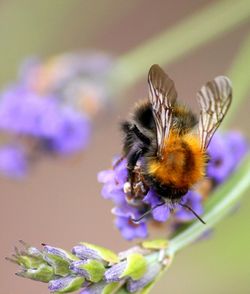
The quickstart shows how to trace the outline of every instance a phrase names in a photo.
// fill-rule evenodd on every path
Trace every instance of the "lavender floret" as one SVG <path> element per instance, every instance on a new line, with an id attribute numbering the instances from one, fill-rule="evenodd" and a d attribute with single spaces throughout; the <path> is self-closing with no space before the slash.
<path id="1" fill-rule="evenodd" d="M 104 275 L 105 281 L 109 283 L 113 282 L 117 282 L 121 280 L 120 276 L 121 276 L 125 269 L 127 265 L 127 261 L 124 261 L 117 264 L 112 266 L 112 267 L 107 270 L 106 271 Z"/>
<path id="2" fill-rule="evenodd" d="M 148 267 L 148 269 L 144 276 L 140 279 L 136 281 L 129 279 L 127 286 L 128 291 L 132 293 L 136 292 L 140 290 L 146 286 L 156 278 L 156 277 L 159 273 L 161 269 L 161 265 L 157 263 L 153 263 L 155 264 L 150 264 Z"/>

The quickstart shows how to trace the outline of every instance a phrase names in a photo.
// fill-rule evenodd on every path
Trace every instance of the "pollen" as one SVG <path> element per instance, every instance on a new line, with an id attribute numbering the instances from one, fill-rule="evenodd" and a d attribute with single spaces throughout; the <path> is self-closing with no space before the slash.
<path id="1" fill-rule="evenodd" d="M 150 175 L 154 177 L 163 184 L 173 186 L 177 188 L 189 188 L 204 177 L 205 172 L 206 160 L 206 156 L 205 152 L 201 148 L 199 139 L 196 135 L 192 134 L 186 134 L 182 136 L 178 136 L 175 132 L 171 132 L 169 138 L 168 138 L 162 153 L 162 159 L 160 160 L 156 158 L 149 160 L 148 165 L 148 170 Z"/>

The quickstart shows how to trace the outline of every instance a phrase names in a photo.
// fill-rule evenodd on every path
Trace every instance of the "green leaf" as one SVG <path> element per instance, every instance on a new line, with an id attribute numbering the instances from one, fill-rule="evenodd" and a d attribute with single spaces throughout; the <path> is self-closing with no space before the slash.
<path id="1" fill-rule="evenodd" d="M 100 262 L 96 260 L 89 260 L 84 264 L 83 264 L 78 267 L 81 268 L 87 271 L 89 275 L 89 280 L 95 283 L 100 282 L 98 281 L 102 280 L 105 270 L 105 269 L 104 265 Z"/>
<path id="2" fill-rule="evenodd" d="M 167 248 L 168 245 L 168 241 L 165 239 L 158 239 L 154 240 L 151 240 L 142 242 L 142 247 L 146 249 L 150 249 L 155 250 L 163 249 Z"/>
<path id="3" fill-rule="evenodd" d="M 16 257 L 16 262 L 20 265 L 21 265 L 27 269 L 34 268 L 38 268 L 41 264 L 45 264 L 45 261 L 40 258 L 25 255 L 21 255 Z"/>
<path id="4" fill-rule="evenodd" d="M 24 271 L 16 274 L 19 276 L 20 276 L 34 280 L 47 283 L 54 278 L 54 272 L 52 267 L 48 265 L 44 264 L 42 264 L 36 269 L 29 269 L 26 271 Z"/>
<path id="5" fill-rule="evenodd" d="M 74 255 L 70 252 L 60 248 L 54 247 L 47 245 L 45 245 L 43 250 L 43 254 L 44 260 L 46 260 L 54 269 L 55 274 L 63 277 L 67 275 L 71 272 L 69 268 L 71 262 L 74 261 L 78 261 L 79 259 Z"/>
<path id="6" fill-rule="evenodd" d="M 126 267 L 124 271 L 120 277 L 121 278 L 127 277 L 131 277 L 133 280 L 137 280 L 141 278 L 145 273 L 147 269 L 147 262 L 143 255 L 136 253 L 131 253 L 127 258 L 127 263 Z"/>
<path id="7" fill-rule="evenodd" d="M 102 291 L 101 294 L 107 294 L 116 293 L 116 291 L 115 290 L 120 287 L 120 284 L 118 282 L 114 282 L 114 283 L 107 284 Z"/>
<path id="8" fill-rule="evenodd" d="M 72 279 L 67 286 L 60 290 L 54 293 L 68 293 L 73 292 L 81 288 L 84 281 L 85 280 L 84 277 L 76 277 Z"/>
<path id="9" fill-rule="evenodd" d="M 80 242 L 80 244 L 86 246 L 86 247 L 96 251 L 103 260 L 108 262 L 111 263 L 115 263 L 119 262 L 119 260 L 118 255 L 110 250 L 103 247 L 99 246 L 84 242 Z"/>
<path id="10" fill-rule="evenodd" d="M 67 274 L 71 273 L 71 272 L 69 268 L 70 262 L 57 255 L 50 254 L 46 254 L 46 261 L 53 267 L 55 274 L 63 277 L 69 275 Z"/>

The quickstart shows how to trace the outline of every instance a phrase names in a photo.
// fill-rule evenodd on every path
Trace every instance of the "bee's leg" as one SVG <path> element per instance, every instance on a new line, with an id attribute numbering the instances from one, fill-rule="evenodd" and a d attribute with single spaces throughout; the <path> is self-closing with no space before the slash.
<path id="1" fill-rule="evenodd" d="M 150 145 L 150 139 L 141 132 L 135 124 L 133 125 L 132 125 L 130 129 L 145 145 Z"/>
<path id="2" fill-rule="evenodd" d="M 142 153 L 142 149 L 138 149 L 134 150 L 133 152 L 133 150 L 128 154 L 127 159 L 128 162 L 127 167 L 129 176 L 129 180 L 131 187 L 131 194 L 134 195 L 134 176 L 135 178 L 134 169 L 136 164 Z"/>
<path id="3" fill-rule="evenodd" d="M 125 156 L 123 155 L 121 156 L 117 159 L 113 165 L 113 169 L 115 169 L 125 158 Z"/>

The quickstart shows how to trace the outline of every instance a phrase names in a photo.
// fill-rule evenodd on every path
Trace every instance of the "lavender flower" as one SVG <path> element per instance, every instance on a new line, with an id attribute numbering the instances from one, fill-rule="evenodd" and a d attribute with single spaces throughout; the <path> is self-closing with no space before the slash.
<path id="1" fill-rule="evenodd" d="M 27 170 L 27 164 L 26 157 L 24 152 L 20 146 L 10 145 L 5 145 L 7 146 L 2 146 L 0 150 L 0 172 L 6 176 L 10 177 L 19 178 L 25 175 Z"/>
<path id="2" fill-rule="evenodd" d="M 135 196 L 131 197 L 130 184 L 128 183 L 127 162 L 125 158 L 120 162 L 116 160 L 113 169 L 100 172 L 98 175 L 98 181 L 103 183 L 102 196 L 106 199 L 114 201 L 115 207 L 112 211 L 116 217 L 115 224 L 125 239 L 130 240 L 137 238 L 143 238 L 147 237 L 147 226 L 150 221 L 161 222 L 165 222 L 169 220 L 176 225 L 190 221 L 194 219 L 195 215 L 180 204 L 187 205 L 199 215 L 203 214 L 203 202 L 206 195 L 203 195 L 201 190 L 190 190 L 182 199 L 181 203 L 177 204 L 167 203 L 158 207 L 156 206 L 162 203 L 162 199 L 151 187 L 146 187 L 143 183 L 139 182 L 135 188 Z M 210 158 L 207 168 L 207 180 L 214 181 L 218 184 L 226 180 L 236 167 L 248 149 L 245 139 L 239 133 L 234 132 L 221 135 L 216 134 L 211 143 L 208 151 Z M 143 218 L 140 223 L 136 223 L 131 219 L 138 219 L 144 212 L 154 208 L 150 214 Z M 140 167 L 135 167 L 140 171 Z"/>
<path id="3" fill-rule="evenodd" d="M 17 82 L 1 93 L 0 106 L 0 131 L 8 136 L 6 144 L 18 143 L 26 153 L 26 165 L 33 163 L 34 159 L 37 159 L 46 154 L 59 155 L 69 155 L 84 150 L 88 145 L 90 139 L 91 123 L 91 118 L 99 113 L 106 108 L 110 94 L 108 83 L 109 74 L 112 68 L 113 60 L 109 56 L 99 53 L 89 54 L 66 54 L 55 57 L 43 62 L 37 59 L 33 59 L 25 63 L 21 68 Z M 6 172 L 7 176 L 14 172 Z"/>
<path id="4" fill-rule="evenodd" d="M 71 108 L 67 108 L 61 105 L 55 97 L 41 97 L 22 88 L 12 88 L 3 94 L 0 104 L 0 129 L 5 132 L 9 132 L 17 136 L 22 136 L 22 140 L 26 138 L 26 142 L 33 140 L 36 146 L 36 150 L 40 150 L 44 152 L 65 153 L 70 153 L 78 151 L 86 147 L 89 140 L 90 130 L 89 120 L 82 114 Z"/>
<path id="5" fill-rule="evenodd" d="M 90 127 L 88 119 L 84 116 L 82 114 L 78 113 L 72 109 L 64 108 L 60 112 L 61 117 L 61 121 L 58 127 L 58 131 L 52 136 L 45 137 L 45 143 L 43 146 L 48 148 L 48 149 L 57 153 L 61 153 L 67 154 L 79 151 L 85 148 L 88 144 L 89 139 L 90 135 Z"/>
<path id="6" fill-rule="evenodd" d="M 159 258 L 161 250 L 165 250 L 167 242 L 160 242 L 158 240 L 149 242 L 145 248 L 143 244 L 137 246 L 126 252 L 123 252 L 118 255 L 107 249 L 102 247 L 87 243 L 81 243 L 73 248 L 72 253 L 62 249 L 45 245 L 41 251 L 22 242 L 26 250 L 19 251 L 18 248 L 12 258 L 6 258 L 22 267 L 18 274 L 19 276 L 39 281 L 48 283 L 48 288 L 51 292 L 62 293 L 70 293 L 82 288 L 81 294 L 93 293 L 110 293 L 116 290 L 122 289 L 132 293 L 141 290 L 152 282 L 166 265 L 165 259 Z"/>
<path id="7" fill-rule="evenodd" d="M 180 231 L 168 241 L 167 239 L 148 240 L 117 254 L 105 248 L 95 245 L 83 242 L 73 248 L 71 252 L 58 248 L 46 245 L 40 250 L 30 246 L 21 241 L 24 249 L 15 248 L 15 253 L 8 260 L 13 262 L 20 266 L 20 270 L 17 274 L 18 276 L 47 283 L 50 291 L 61 293 L 70 293 L 80 289 L 80 294 L 117 293 L 148 293 L 160 276 L 162 272 L 168 269 L 172 262 L 174 255 L 186 246 L 195 241 L 205 233 L 207 229 L 206 226 L 198 226 L 194 223 Z M 216 202 L 206 213 L 206 219 L 213 225 L 217 221 L 230 212 L 231 207 L 240 196 L 238 189 L 243 186 L 243 192 L 250 186 L 248 180 L 249 156 L 248 156 L 236 175 L 225 184 L 225 189 L 222 193 L 218 190 L 215 194 Z M 195 201 L 195 195 L 191 193 L 182 199 L 185 203 Z M 224 198 L 220 198 L 224 194 Z"/>

